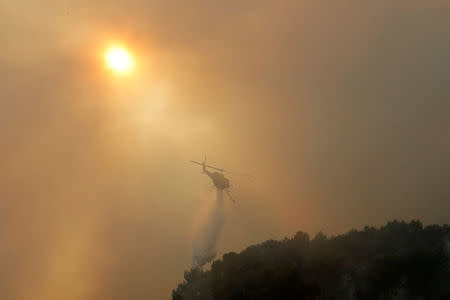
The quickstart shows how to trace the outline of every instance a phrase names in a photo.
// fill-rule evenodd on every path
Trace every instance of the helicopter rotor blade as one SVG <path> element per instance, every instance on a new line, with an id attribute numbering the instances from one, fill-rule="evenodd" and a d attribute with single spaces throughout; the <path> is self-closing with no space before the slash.
<path id="1" fill-rule="evenodd" d="M 209 165 L 205 165 L 206 167 L 216 170 L 223 172 L 226 170 L 223 169 L 214 167 Z"/>
<path id="2" fill-rule="evenodd" d="M 218 168 L 208 165 L 205 164 L 205 167 L 216 170 L 223 172 L 226 170 L 219 168 Z M 203 163 L 201 163 L 194 161 L 191 160 L 190 162 L 203 166 Z"/>

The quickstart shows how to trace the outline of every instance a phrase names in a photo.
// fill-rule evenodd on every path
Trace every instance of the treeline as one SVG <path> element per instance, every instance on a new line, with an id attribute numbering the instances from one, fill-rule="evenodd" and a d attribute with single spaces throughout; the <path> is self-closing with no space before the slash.
<path id="1" fill-rule="evenodd" d="M 449 266 L 450 226 L 431 225 L 424 227 L 420 221 L 405 222 L 393 221 L 380 228 L 366 227 L 362 230 L 352 230 L 345 234 L 328 238 L 322 233 L 318 233 L 312 240 L 305 232 L 297 232 L 294 237 L 278 241 L 271 240 L 249 247 L 240 253 L 229 253 L 213 263 L 210 270 L 204 271 L 198 268 L 185 272 L 184 280 L 172 293 L 172 300 L 211 299 L 217 300 L 240 299 L 312 299 L 316 300 L 335 299 L 386 299 L 450 299 L 450 270 Z"/>

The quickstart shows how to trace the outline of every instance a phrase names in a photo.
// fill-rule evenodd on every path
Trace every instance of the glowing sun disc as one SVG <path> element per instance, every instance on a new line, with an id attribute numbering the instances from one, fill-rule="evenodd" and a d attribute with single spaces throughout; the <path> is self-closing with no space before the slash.
<path id="1" fill-rule="evenodd" d="M 108 67 L 112 70 L 117 73 L 125 73 L 130 72 L 134 65 L 133 57 L 125 48 L 117 46 L 113 46 L 106 51 L 105 56 L 106 63 Z"/>

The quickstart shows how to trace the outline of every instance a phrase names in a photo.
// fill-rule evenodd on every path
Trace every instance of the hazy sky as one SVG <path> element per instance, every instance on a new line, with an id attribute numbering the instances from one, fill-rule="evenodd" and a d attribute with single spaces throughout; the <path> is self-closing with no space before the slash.
<path id="1" fill-rule="evenodd" d="M 198 1 L 102 1 L 64 0 L 16 1 L 0 0 L 0 92 L 2 191 L 0 202 L 0 298 L 15 300 L 81 299 L 85 300 L 144 299 L 167 299 L 190 265 L 192 235 L 214 198 L 211 184 L 198 167 L 187 162 L 191 159 L 201 160 L 205 151 L 213 164 L 239 172 L 251 173 L 254 177 L 230 176 L 238 206 L 227 205 L 225 227 L 219 243 L 220 252 L 239 251 L 250 244 L 294 234 L 298 230 L 334 234 L 367 224 L 377 226 L 393 218 L 406 219 L 419 218 L 425 223 L 450 223 L 450 4 L 447 0 L 369 1 Z M 103 53 L 110 44 L 121 42 L 135 54 L 136 68 L 131 76 L 115 76 L 104 67 Z"/>

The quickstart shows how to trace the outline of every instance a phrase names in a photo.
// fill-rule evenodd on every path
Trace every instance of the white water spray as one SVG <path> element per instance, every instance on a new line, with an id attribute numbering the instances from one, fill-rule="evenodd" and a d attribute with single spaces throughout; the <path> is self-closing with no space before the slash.
<path id="1" fill-rule="evenodd" d="M 216 256 L 216 244 L 221 230 L 224 223 L 223 200 L 223 189 L 216 189 L 216 201 L 212 210 L 205 223 L 194 241 L 193 246 L 193 252 L 192 263 L 194 267 L 199 266 L 201 267 L 206 264 L 212 261 Z"/>

